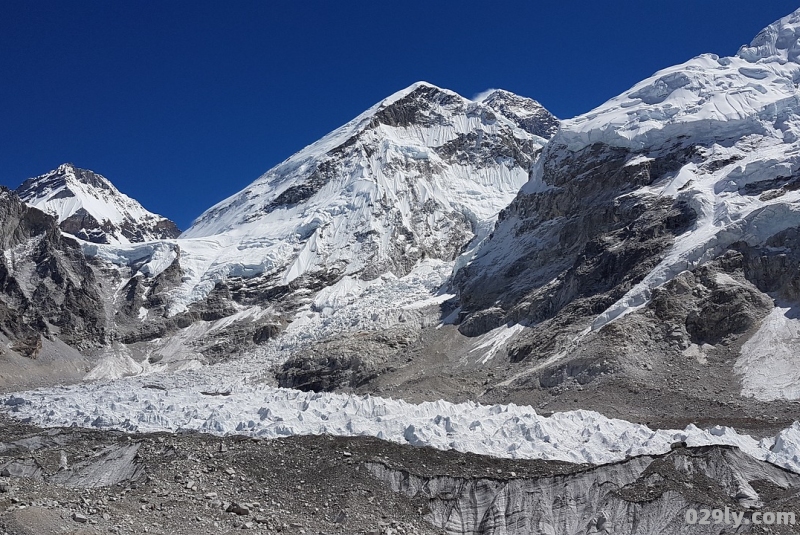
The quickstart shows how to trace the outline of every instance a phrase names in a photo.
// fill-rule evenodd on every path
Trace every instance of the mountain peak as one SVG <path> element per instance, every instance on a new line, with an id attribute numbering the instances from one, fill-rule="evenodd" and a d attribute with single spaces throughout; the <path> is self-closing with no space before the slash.
<path id="1" fill-rule="evenodd" d="M 548 139 L 552 137 L 558 129 L 559 120 L 536 100 L 518 95 L 502 89 L 497 89 L 480 99 L 480 103 L 512 120 L 521 128 L 532 134 Z"/>
<path id="2" fill-rule="evenodd" d="M 418 81 L 384 99 L 381 103 L 381 106 L 387 106 L 412 95 L 421 96 L 449 95 L 461 98 L 458 94 L 450 90 L 442 88 L 425 81 Z"/>
<path id="3" fill-rule="evenodd" d="M 489 107 L 427 82 L 417 82 L 377 103 L 351 121 L 276 166 L 240 192 L 210 208 L 196 220 L 181 238 L 209 238 L 181 246 L 185 259 L 191 256 L 196 243 L 238 244 L 220 246 L 208 271 L 186 284 L 208 284 L 237 272 L 251 277 L 264 274 L 271 278 L 269 284 L 302 284 L 348 276 L 371 280 L 389 273 L 403 277 L 423 261 L 453 261 L 472 240 L 489 232 L 498 213 L 510 202 L 527 179 L 545 140 L 520 127 L 517 120 Z M 201 254 L 208 260 L 210 253 L 204 250 Z"/>
<path id="4" fill-rule="evenodd" d="M 29 179 L 18 189 L 21 190 L 25 188 L 25 184 L 34 183 L 42 179 L 49 180 L 54 184 L 60 182 L 67 184 L 76 182 L 100 189 L 112 191 L 118 193 L 116 189 L 110 181 L 101 175 L 97 174 L 90 170 L 80 168 L 71 163 L 63 163 L 54 170 L 41 176 Z"/>
<path id="5" fill-rule="evenodd" d="M 90 170 L 80 168 L 71 163 L 64 163 L 48 173 L 28 179 L 16 189 L 16 193 L 27 204 L 56 217 L 62 230 L 85 240 L 97 243 L 124 243 L 176 237 L 180 232 L 172 221 L 146 210 L 138 202 L 119 191 L 107 178 Z"/>
<path id="6" fill-rule="evenodd" d="M 800 8 L 792 13 L 774 22 L 759 32 L 749 45 L 742 46 L 736 55 L 749 62 L 770 61 L 800 63 Z"/>

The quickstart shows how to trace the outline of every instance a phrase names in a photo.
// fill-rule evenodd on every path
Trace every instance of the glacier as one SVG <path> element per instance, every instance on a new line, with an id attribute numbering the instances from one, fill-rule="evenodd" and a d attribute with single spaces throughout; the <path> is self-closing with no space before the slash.
<path id="1" fill-rule="evenodd" d="M 27 418 L 40 426 L 80 426 L 136 432 L 161 431 L 196 431 L 221 435 L 237 434 L 267 439 L 306 434 L 327 434 L 339 436 L 371 436 L 402 444 L 448 449 L 507 458 L 557 460 L 578 463 L 602 464 L 614 462 L 633 456 L 667 453 L 674 442 L 685 442 L 689 446 L 722 445 L 736 446 L 752 456 L 800 473 L 800 423 L 795 423 L 772 438 L 757 440 L 727 427 L 700 429 L 692 424 L 682 430 L 651 430 L 647 426 L 609 418 L 593 411 L 579 410 L 540 416 L 532 407 L 512 405 L 482 405 L 474 402 L 452 403 L 443 400 L 418 404 L 378 397 L 308 392 L 217 380 L 210 382 L 206 372 L 198 370 L 202 383 L 189 372 L 180 375 L 140 377 L 23 392 L 0 398 L 0 403 L 16 418 Z M 221 368 L 217 377 L 227 376 Z"/>

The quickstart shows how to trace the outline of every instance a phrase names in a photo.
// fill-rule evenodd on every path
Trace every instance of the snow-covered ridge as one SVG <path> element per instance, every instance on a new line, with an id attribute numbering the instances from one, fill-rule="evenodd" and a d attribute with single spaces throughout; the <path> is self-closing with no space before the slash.
<path id="1" fill-rule="evenodd" d="M 137 201 L 120 192 L 108 179 L 91 171 L 78 168 L 71 164 L 63 164 L 56 169 L 26 181 L 15 191 L 25 203 L 56 217 L 63 230 L 89 241 L 104 243 L 123 244 L 178 236 L 174 223 L 163 217 L 148 211 Z"/>
<path id="2" fill-rule="evenodd" d="M 381 194 L 399 194 L 398 185 L 390 182 L 399 178 L 397 170 L 384 168 L 392 157 L 416 160 L 436 159 L 433 149 L 444 145 L 461 135 L 481 130 L 484 134 L 495 134 L 508 129 L 521 140 L 533 140 L 538 147 L 544 146 L 546 139 L 518 129 L 512 117 L 486 115 L 490 108 L 482 103 L 475 103 L 451 91 L 423 82 L 418 82 L 386 98 L 346 124 L 295 154 L 263 175 L 244 190 L 222 201 L 202 214 L 181 236 L 185 238 L 209 236 L 246 226 L 255 221 L 264 222 L 275 207 L 270 207 L 270 203 L 299 183 L 308 181 L 323 162 L 334 160 L 341 156 L 372 160 L 363 162 L 356 168 L 342 170 L 350 176 L 342 176 L 336 186 L 347 186 L 359 180 L 375 183 Z M 405 124 L 387 124 L 378 116 L 395 105 L 408 109 L 412 115 Z M 513 109 L 528 116 L 532 112 L 521 106 L 526 101 L 538 109 L 544 109 L 534 101 L 515 95 L 518 105 Z M 364 153 L 365 144 L 382 152 L 376 159 Z M 425 197 L 436 197 L 436 189 L 442 190 L 442 185 L 434 184 Z M 341 187 L 324 188 L 327 194 L 341 192 Z M 304 198 L 300 201 L 311 205 L 321 194 L 314 199 Z M 493 94 L 482 102 L 494 102 Z M 441 180 L 446 184 L 450 177 L 444 176 Z M 349 146 L 355 146 L 355 150 L 345 151 Z M 512 95 L 498 90 L 497 94 Z"/>
<path id="3" fill-rule="evenodd" d="M 160 382 L 156 377 L 132 379 L 19 393 L 0 399 L 1 406 L 18 418 L 29 418 L 42 426 L 80 426 L 140 432 L 167 430 L 192 430 L 221 435 L 238 434 L 264 438 L 274 438 L 306 434 L 328 434 L 340 436 L 371 436 L 403 444 L 434 447 L 508 458 L 558 460 L 579 463 L 602 464 L 621 460 L 629 456 L 666 453 L 674 442 L 686 441 L 689 446 L 720 444 L 736 446 L 757 459 L 768 461 L 800 473 L 800 424 L 796 423 L 773 438 L 758 441 L 747 435 L 739 435 L 732 428 L 717 427 L 704 431 L 692 425 L 683 430 L 652 430 L 645 426 L 603 416 L 595 412 L 580 410 L 540 417 L 532 407 L 509 405 L 482 405 L 470 402 L 457 404 L 442 401 L 414 404 L 385 398 L 321 393 L 311 393 L 260 386 L 187 386 Z"/>
<path id="4" fill-rule="evenodd" d="M 682 64 L 662 70 L 590 112 L 563 123 L 561 133 L 554 141 L 575 150 L 596 142 L 642 150 L 653 147 L 684 132 L 691 122 L 692 136 L 698 139 L 723 141 L 751 134 L 776 136 L 791 141 L 797 138 L 797 129 L 793 117 L 798 107 L 796 82 L 800 79 L 800 65 L 798 61 L 800 26 L 800 10 L 774 23 L 759 33 L 749 46 L 743 46 L 735 57 L 719 57 L 713 54 L 703 54 Z"/>
<path id="5" fill-rule="evenodd" d="M 749 45 L 742 46 L 737 54 L 741 58 L 753 63 L 768 63 L 775 62 L 783 64 L 787 62 L 800 63 L 800 9 L 776 21 L 759 32 Z"/>

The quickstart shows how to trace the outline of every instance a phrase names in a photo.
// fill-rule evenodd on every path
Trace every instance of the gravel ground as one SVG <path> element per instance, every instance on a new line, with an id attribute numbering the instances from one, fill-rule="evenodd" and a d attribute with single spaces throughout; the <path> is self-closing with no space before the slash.
<path id="1" fill-rule="evenodd" d="M 365 465 L 376 462 L 408 472 L 463 477 L 518 477 L 573 472 L 582 466 L 556 462 L 501 460 L 475 455 L 398 445 L 367 437 L 341 438 L 326 436 L 300 436 L 268 441 L 237 437 L 222 438 L 199 434 L 128 434 L 72 428 L 42 429 L 14 421 L 0 414 L 0 473 L 0 535 L 67 533 L 73 534 L 116 533 L 195 534 L 237 532 L 311 534 L 443 534 L 425 521 L 427 499 L 411 499 L 393 491 L 369 474 Z M 121 480 L 108 486 L 99 486 L 116 478 Z M 120 453 L 135 450 L 128 458 Z"/>

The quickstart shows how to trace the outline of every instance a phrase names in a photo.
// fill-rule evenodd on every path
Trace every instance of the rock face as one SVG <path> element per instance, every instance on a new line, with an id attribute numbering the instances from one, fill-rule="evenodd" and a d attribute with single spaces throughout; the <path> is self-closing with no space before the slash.
<path id="1" fill-rule="evenodd" d="M 226 239 L 248 244 L 245 257 L 237 250 L 239 270 L 229 270 L 228 276 L 263 277 L 262 287 L 326 285 L 348 274 L 370 281 L 388 272 L 402 278 L 424 259 L 454 260 L 476 235 L 480 236 L 526 180 L 539 151 L 557 120 L 534 101 L 506 94 L 478 103 L 427 83 L 418 83 L 384 100 L 354 120 L 276 166 L 244 190 L 206 211 L 181 237 L 186 238 Z M 221 249 L 217 261 L 230 263 Z M 214 271 L 207 271 L 204 276 L 220 280 Z"/>
<path id="2" fill-rule="evenodd" d="M 487 95 L 481 102 L 503 116 L 509 117 L 518 126 L 526 131 L 544 138 L 549 139 L 557 132 L 559 125 L 558 119 L 536 101 L 502 90 L 496 90 Z"/>
<path id="3" fill-rule="evenodd" d="M 655 268 L 677 235 L 687 231 L 697 218 L 689 202 L 636 192 L 660 179 L 679 162 L 690 158 L 687 149 L 666 153 L 661 160 L 630 165 L 627 151 L 597 144 L 565 157 L 548 159 L 540 166 L 541 179 L 548 187 L 539 192 L 522 193 L 501 213 L 496 230 L 470 264 L 458 273 L 455 282 L 459 290 L 462 309 L 461 333 L 471 336 L 482 334 L 511 320 L 532 325 L 554 316 L 567 306 L 579 307 L 587 316 L 603 312 Z"/>
<path id="4" fill-rule="evenodd" d="M 177 237 L 181 233 L 172 221 L 147 211 L 136 201 L 121 193 L 104 177 L 91 171 L 78 168 L 71 164 L 63 164 L 54 171 L 27 180 L 15 191 L 24 202 L 56 217 L 61 229 L 84 240 L 96 243 L 135 243 L 151 240 Z"/>
<path id="5" fill-rule="evenodd" d="M 714 447 L 688 449 L 679 447 L 669 454 L 659 457 L 639 457 L 619 463 L 563 474 L 533 478 L 517 477 L 467 479 L 449 476 L 425 476 L 394 469 L 380 463 L 369 464 L 368 468 L 375 477 L 387 483 L 393 490 L 409 497 L 427 500 L 427 521 L 451 534 L 477 533 L 501 534 L 557 533 L 561 535 L 583 535 L 587 533 L 611 533 L 647 535 L 654 533 L 681 535 L 690 529 L 699 533 L 715 534 L 734 528 L 735 520 L 728 514 L 729 524 L 687 525 L 686 514 L 687 509 L 730 510 L 738 515 L 737 533 L 759 532 L 752 523 L 753 511 L 790 511 L 789 503 L 796 504 L 800 501 L 800 477 L 771 465 L 753 460 L 734 448 Z"/>
<path id="6" fill-rule="evenodd" d="M 43 341 L 58 339 L 80 350 L 89 350 L 100 346 L 107 341 L 107 333 L 104 309 L 93 270 L 76 242 L 60 233 L 54 218 L 26 205 L 12 192 L 4 189 L 0 193 L 0 239 L 4 253 L 0 261 L 0 328 L 12 351 L 29 358 L 36 358 L 42 348 Z"/>
<path id="7" fill-rule="evenodd" d="M 244 190 L 208 210 L 178 239 L 163 245 L 172 249 L 173 271 L 164 271 L 167 255 L 153 247 L 107 246 L 86 249 L 91 256 L 112 261 L 127 297 L 118 322 L 125 322 L 123 343 L 136 344 L 159 360 L 164 355 L 143 342 L 171 337 L 177 326 L 200 325 L 192 338 L 182 339 L 180 353 L 193 360 L 220 361 L 274 340 L 300 309 L 312 307 L 315 294 L 340 283 L 345 287 L 401 279 L 428 262 L 439 266 L 454 262 L 463 252 L 485 236 L 498 214 L 524 182 L 558 121 L 536 102 L 501 91 L 482 103 L 470 101 L 453 92 L 420 82 L 380 102 L 354 120 L 276 166 Z M 150 289 L 151 279 L 171 273 L 169 284 Z M 345 354 L 343 366 L 348 367 L 355 361 Z M 297 381 L 286 376 L 281 382 L 292 385 Z M 213 327 L 214 322 L 225 322 L 224 330 Z M 298 356 L 297 363 L 302 367 L 307 359 Z M 229 321 L 223 318 L 239 316 L 246 319 Z M 373 374 L 371 365 L 362 373 Z"/>

